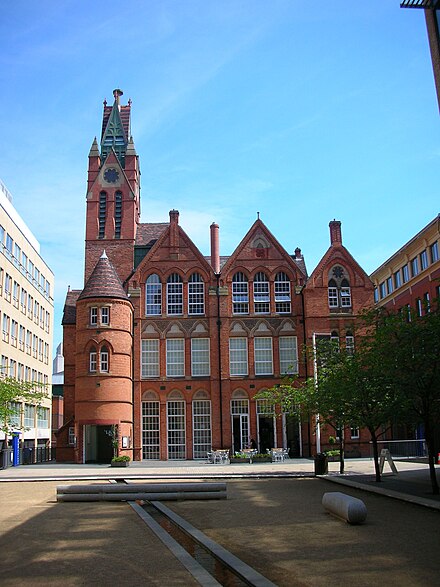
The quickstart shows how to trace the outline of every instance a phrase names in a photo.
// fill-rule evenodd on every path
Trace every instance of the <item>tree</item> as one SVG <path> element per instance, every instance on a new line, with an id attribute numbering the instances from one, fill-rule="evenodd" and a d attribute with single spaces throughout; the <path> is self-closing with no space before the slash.
<path id="1" fill-rule="evenodd" d="M 40 406 L 44 399 L 48 397 L 48 393 L 41 384 L 19 381 L 15 378 L 4 376 L 0 376 L 0 429 L 7 436 L 16 430 L 25 429 L 20 423 L 20 419 L 16 417 L 20 415 L 22 403 L 28 403 L 33 405 Z"/>
<path id="2" fill-rule="evenodd" d="M 424 315 L 420 316 L 410 310 L 396 314 L 377 314 L 374 340 L 377 353 L 381 358 L 380 368 L 389 378 L 391 384 L 400 398 L 401 406 L 407 423 L 417 424 L 422 423 L 424 427 L 432 489 L 434 494 L 439 494 L 439 487 L 435 471 L 436 445 L 436 434 L 440 420 L 440 309 L 438 300 L 430 307 L 425 307 Z"/>

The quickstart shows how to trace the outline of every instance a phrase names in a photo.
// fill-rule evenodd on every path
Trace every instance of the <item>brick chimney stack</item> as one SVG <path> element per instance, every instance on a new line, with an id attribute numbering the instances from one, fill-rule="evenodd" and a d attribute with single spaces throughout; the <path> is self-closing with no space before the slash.
<path id="1" fill-rule="evenodd" d="M 342 245 L 342 241 L 341 222 L 336 220 L 334 220 L 329 223 L 330 231 L 330 237 L 331 245 Z"/>
<path id="2" fill-rule="evenodd" d="M 170 222 L 170 245 L 172 253 L 177 253 L 179 242 L 179 233 L 178 228 L 179 216 L 179 212 L 174 209 L 169 212 Z"/>
<path id="3" fill-rule="evenodd" d="M 219 225 L 213 222 L 210 227 L 211 235 L 211 265 L 215 273 L 218 274 L 220 273 L 220 265 L 219 242 Z"/>

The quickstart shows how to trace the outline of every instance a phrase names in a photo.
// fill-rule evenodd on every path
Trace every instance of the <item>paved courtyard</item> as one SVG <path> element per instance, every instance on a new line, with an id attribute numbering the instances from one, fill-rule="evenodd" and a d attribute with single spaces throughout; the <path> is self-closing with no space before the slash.
<path id="1" fill-rule="evenodd" d="M 321 478 L 270 478 L 227 479 L 228 499 L 220 501 L 167 502 L 169 507 L 279 586 L 361 586 L 432 586 L 440 583 L 439 544 L 440 512 L 348 487 L 341 487 Z M 5 586 L 40 585 L 69 586 L 84 585 L 133 585 L 190 586 L 198 584 L 193 578 L 125 503 L 55 503 L 56 481 L 0 482 L 0 584 Z M 325 513 L 320 502 L 325 491 L 342 491 L 361 498 L 367 506 L 368 516 L 365 525 L 351 526 Z"/>

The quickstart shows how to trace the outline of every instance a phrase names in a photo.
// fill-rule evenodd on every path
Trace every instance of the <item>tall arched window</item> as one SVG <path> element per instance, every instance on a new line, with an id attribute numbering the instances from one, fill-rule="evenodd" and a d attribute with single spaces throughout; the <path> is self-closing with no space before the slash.
<path id="1" fill-rule="evenodd" d="M 254 276 L 253 286 L 254 312 L 260 314 L 266 314 L 270 312 L 269 280 L 264 272 L 259 272 Z"/>
<path id="2" fill-rule="evenodd" d="M 350 284 L 345 269 L 338 265 L 332 268 L 329 274 L 328 289 L 328 303 L 330 309 L 345 309 L 350 308 L 352 304 L 351 299 L 351 293 Z"/>
<path id="3" fill-rule="evenodd" d="M 122 194 L 119 190 L 115 194 L 115 206 L 114 210 L 115 232 L 115 239 L 120 239 L 121 237 L 122 210 Z"/>
<path id="4" fill-rule="evenodd" d="M 97 356 L 96 349 L 97 348 L 93 347 L 90 349 L 89 358 L 89 371 L 92 373 L 97 371 Z"/>
<path id="5" fill-rule="evenodd" d="M 275 282 L 274 286 L 275 290 L 275 309 L 277 313 L 291 313 L 291 295 L 290 280 L 285 272 L 278 272 L 275 278 Z"/>
<path id="6" fill-rule="evenodd" d="M 176 273 L 172 273 L 169 277 L 167 281 L 167 315 L 183 315 L 183 283 L 181 277 Z"/>
<path id="7" fill-rule="evenodd" d="M 188 288 L 188 314 L 194 315 L 195 314 L 204 314 L 204 283 L 202 278 L 199 273 L 194 273 L 189 277 Z"/>
<path id="8" fill-rule="evenodd" d="M 162 285 L 159 278 L 158 274 L 152 274 L 147 278 L 146 283 L 146 315 L 153 315 L 157 316 L 162 314 Z"/>
<path id="9" fill-rule="evenodd" d="M 105 236 L 105 228 L 107 209 L 107 193 L 103 191 L 101 193 L 100 191 L 99 202 L 99 239 L 103 239 Z"/>
<path id="10" fill-rule="evenodd" d="M 236 314 L 249 314 L 249 303 L 248 284 L 248 280 L 246 276 L 242 272 L 238 272 L 233 276 L 232 283 L 232 291 L 233 313 Z"/>
<path id="11" fill-rule="evenodd" d="M 106 346 L 102 346 L 100 352 L 100 372 L 108 372 L 109 370 L 109 354 L 108 349 Z"/>

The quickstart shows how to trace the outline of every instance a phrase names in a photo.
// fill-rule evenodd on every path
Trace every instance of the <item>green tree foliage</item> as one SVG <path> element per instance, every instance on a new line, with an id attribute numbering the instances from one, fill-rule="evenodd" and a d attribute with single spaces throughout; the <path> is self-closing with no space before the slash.
<path id="1" fill-rule="evenodd" d="M 4 376 L 0 376 L 0 430 L 8 435 L 17 430 L 24 429 L 24 427 L 16 423 L 21 409 L 22 402 L 38 406 L 48 397 L 48 391 L 40 384 L 19 381 L 15 378 Z"/>
<path id="2" fill-rule="evenodd" d="M 382 373 L 386 373 L 401 402 L 401 408 L 405 415 L 405 422 L 414 425 L 423 423 L 427 447 L 432 488 L 434 494 L 439 494 L 439 488 L 435 471 L 436 443 L 436 428 L 438 433 L 440 418 L 440 310 L 438 301 L 430 308 L 426 307 L 422 316 L 418 316 L 415 312 L 409 310 L 395 314 L 376 313 L 374 342 L 381 361 L 379 368 Z"/>

